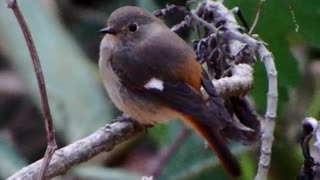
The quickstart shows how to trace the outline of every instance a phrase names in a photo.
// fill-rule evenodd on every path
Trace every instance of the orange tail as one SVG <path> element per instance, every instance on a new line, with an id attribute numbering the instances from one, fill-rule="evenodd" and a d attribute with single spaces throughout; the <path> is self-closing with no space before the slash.
<path id="1" fill-rule="evenodd" d="M 205 138 L 208 143 L 209 147 L 213 150 L 219 159 L 222 164 L 224 168 L 231 176 L 235 177 L 239 177 L 241 173 L 240 172 L 240 166 L 237 160 L 232 154 L 225 143 L 225 141 L 217 130 L 218 129 L 212 129 L 209 124 L 202 120 L 196 120 L 192 118 L 183 116 L 185 117 L 181 118 L 198 133 L 203 137 Z"/>

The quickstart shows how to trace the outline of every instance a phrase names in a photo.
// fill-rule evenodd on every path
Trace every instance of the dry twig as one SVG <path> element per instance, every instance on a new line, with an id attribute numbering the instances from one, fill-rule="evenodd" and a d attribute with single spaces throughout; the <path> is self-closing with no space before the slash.
<path id="1" fill-rule="evenodd" d="M 40 93 L 41 99 L 41 105 L 44 116 L 47 138 L 47 143 L 48 143 L 44 158 L 45 159 L 41 167 L 41 171 L 38 175 L 38 180 L 42 180 L 44 178 L 46 170 L 51 159 L 54 153 L 57 148 L 57 146 L 55 138 L 55 133 L 49 106 L 48 101 L 45 83 L 40 62 L 36 49 L 33 42 L 31 34 L 22 14 L 20 10 L 16 0 L 8 0 L 7 2 L 8 8 L 11 8 L 19 24 L 22 31 L 27 44 L 28 49 L 31 57 L 35 72 Z"/>
<path id="2" fill-rule="evenodd" d="M 259 20 L 259 19 L 261 12 L 262 7 L 264 0 L 260 0 L 258 5 L 256 15 L 253 23 L 248 33 L 250 35 L 252 35 L 253 32 Z"/>

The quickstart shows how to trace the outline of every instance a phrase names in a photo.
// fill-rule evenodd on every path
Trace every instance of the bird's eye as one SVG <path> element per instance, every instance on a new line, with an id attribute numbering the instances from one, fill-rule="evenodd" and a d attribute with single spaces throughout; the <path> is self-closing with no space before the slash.
<path id="1" fill-rule="evenodd" d="M 129 31 L 134 32 L 136 32 L 138 29 L 138 25 L 134 23 L 130 24 L 128 26 Z"/>

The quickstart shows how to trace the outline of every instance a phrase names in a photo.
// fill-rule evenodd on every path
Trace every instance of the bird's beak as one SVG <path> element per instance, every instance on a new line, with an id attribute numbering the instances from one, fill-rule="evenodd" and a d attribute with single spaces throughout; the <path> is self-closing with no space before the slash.
<path id="1" fill-rule="evenodd" d="M 113 34 L 113 35 L 117 33 L 114 31 L 115 30 L 109 27 L 107 27 L 102 29 L 99 31 L 99 33 L 104 34 Z"/>

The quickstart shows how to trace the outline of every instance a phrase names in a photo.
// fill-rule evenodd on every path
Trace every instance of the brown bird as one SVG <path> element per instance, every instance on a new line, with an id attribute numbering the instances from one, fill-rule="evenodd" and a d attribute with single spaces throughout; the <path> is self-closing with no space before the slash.
<path id="1" fill-rule="evenodd" d="M 211 103 L 206 103 L 203 99 L 200 90 L 202 82 L 202 67 L 197 63 L 195 54 L 192 48 L 183 40 L 173 32 L 159 19 L 150 13 L 140 8 L 131 6 L 126 6 L 115 10 L 108 19 L 107 27 L 99 31 L 104 34 L 100 47 L 100 56 L 99 63 L 100 71 L 106 89 L 111 99 L 115 103 L 116 107 L 135 120 L 142 124 L 152 124 L 162 123 L 174 118 L 179 118 L 207 140 L 210 147 L 217 155 L 225 169 L 231 176 L 236 177 L 240 175 L 240 168 L 238 162 L 229 150 L 220 132 L 223 127 L 223 122 L 231 121 L 231 117 L 224 108 L 220 97 L 215 97 Z"/>

